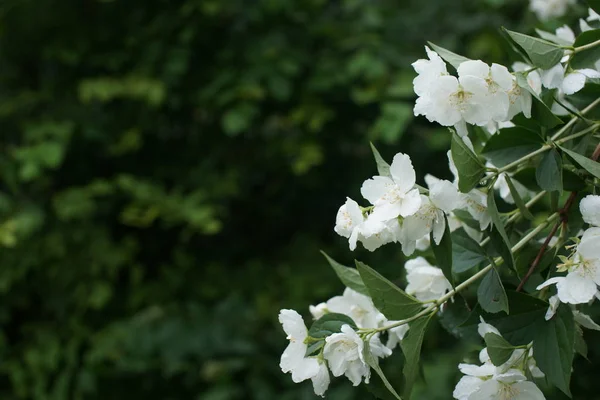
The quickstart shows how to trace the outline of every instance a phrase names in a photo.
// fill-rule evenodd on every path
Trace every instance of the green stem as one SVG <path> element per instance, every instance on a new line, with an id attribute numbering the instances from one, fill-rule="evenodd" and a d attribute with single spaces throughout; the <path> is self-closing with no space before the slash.
<path id="1" fill-rule="evenodd" d="M 392 324 L 385 327 L 375 329 L 374 332 L 381 332 L 406 324 L 424 316 L 436 312 L 438 308 L 455 295 L 463 290 L 484 276 L 493 268 L 493 264 L 489 264 L 472 276 L 438 299 L 434 303 L 412 317 L 406 319 Z M 551 223 L 559 217 L 559 213 L 554 213 L 547 218 L 544 222 L 539 225 L 533 230 L 526 235 L 517 243 L 511 248 L 511 252 L 515 253 L 520 250 L 531 240 Z M 502 259 L 500 256 L 493 260 L 495 263 L 499 263 Z"/>
<path id="2" fill-rule="evenodd" d="M 573 117 L 566 125 L 554 134 L 551 138 L 552 142 L 558 139 L 561 135 L 565 133 L 578 121 L 578 117 Z M 581 111 L 581 114 L 584 115 L 588 112 L 590 111 L 599 104 L 600 104 L 600 98 L 598 98 Z"/>
<path id="3" fill-rule="evenodd" d="M 573 53 L 575 54 L 595 47 L 599 45 L 600 45 L 600 40 L 596 40 L 596 41 L 590 43 L 574 48 Z"/>

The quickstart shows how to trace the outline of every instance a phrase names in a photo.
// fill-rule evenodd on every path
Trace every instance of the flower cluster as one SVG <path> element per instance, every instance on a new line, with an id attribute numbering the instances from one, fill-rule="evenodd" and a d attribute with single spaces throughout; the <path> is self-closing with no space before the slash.
<path id="1" fill-rule="evenodd" d="M 488 65 L 480 60 L 471 60 L 463 61 L 457 68 L 458 77 L 448 74 L 446 62 L 435 52 L 426 46 L 428 60 L 422 59 L 415 62 L 413 66 L 418 75 L 413 82 L 415 92 L 418 96 L 414 109 L 414 115 L 424 115 L 429 121 L 438 123 L 443 126 L 453 126 L 462 137 L 467 134 L 466 123 L 481 126 L 493 126 L 510 121 L 514 116 L 522 112 L 527 116 L 531 115 L 532 94 L 518 85 L 516 77 L 504 66 L 497 64 Z"/>
<path id="2" fill-rule="evenodd" d="M 448 218 L 451 231 L 463 225 L 453 215 L 454 210 L 466 210 L 480 225 L 481 231 L 490 224 L 490 218 L 486 212 L 485 193 L 477 188 L 466 194 L 458 192 L 458 176 L 452 160 L 450 152 L 448 152 L 450 168 L 456 178 L 451 182 L 428 175 L 424 178 L 429 189 L 422 189 L 423 195 L 415 185 L 415 172 L 409 157 L 401 153 L 396 154 L 390 167 L 390 176 L 376 176 L 364 182 L 361 189 L 362 196 L 373 205 L 369 207 L 360 207 L 357 202 L 349 198 L 340 208 L 337 213 L 335 231 L 340 235 L 349 239 L 350 250 L 355 250 L 359 240 L 367 250 L 373 251 L 386 243 L 401 243 L 404 254 L 411 255 L 418 246 L 421 250 L 428 246 L 431 232 L 436 243 L 440 241 L 446 228 L 446 214 Z M 480 233 L 464 225 L 464 227 L 476 240 L 480 240 Z M 464 137 L 465 144 L 472 147 L 468 137 Z"/>
<path id="3" fill-rule="evenodd" d="M 598 287 L 600 283 L 600 196 L 588 195 L 580 201 L 580 210 L 585 222 L 591 225 L 582 235 L 569 258 L 563 257 L 563 263 L 558 268 L 558 272 L 567 272 L 567 276 L 552 277 L 536 288 L 540 290 L 551 285 L 556 285 L 557 294 L 550 299 L 550 308 L 547 318 L 551 318 L 560 302 L 570 304 L 581 304 L 590 302 L 595 298 L 600 298 Z"/>
<path id="4" fill-rule="evenodd" d="M 344 375 L 356 386 L 363 380 L 368 383 L 370 376 L 370 367 L 367 363 L 364 354 L 367 348 L 372 356 L 378 359 L 391 355 L 392 351 L 404 337 L 410 327 L 407 323 L 393 326 L 399 322 L 388 320 L 375 306 L 371 298 L 347 287 L 341 296 L 336 296 L 309 309 L 314 319 L 318 320 L 328 314 L 342 314 L 352 319 L 357 330 L 347 324 L 343 325 L 339 333 L 334 333 L 324 338 L 324 345 L 320 354 L 307 356 L 308 345 L 318 339 L 310 338 L 302 317 L 295 310 L 281 310 L 279 319 L 290 343 L 282 355 L 280 366 L 283 372 L 291 372 L 293 382 L 300 382 L 308 379 L 312 379 L 314 391 L 318 395 L 323 395 L 330 383 L 329 372 L 336 377 Z M 439 268 L 431 265 L 423 258 L 419 257 L 406 263 L 408 285 L 406 291 L 421 301 L 436 299 L 450 290 L 451 286 Z M 383 344 L 377 329 L 391 326 L 387 331 L 387 343 Z M 366 336 L 361 332 L 370 332 Z M 368 339 L 368 347 L 364 344 Z"/>
<path id="5" fill-rule="evenodd" d="M 527 380 L 526 375 L 530 374 L 533 378 L 543 378 L 545 374 L 537 367 L 530 345 L 525 349 L 515 349 L 509 359 L 501 365 L 495 366 L 490 359 L 487 347 L 480 351 L 479 358 L 482 365 L 466 364 L 459 364 L 459 369 L 464 375 L 457 384 L 453 393 L 454 398 L 460 400 L 481 400 L 496 399 L 515 400 L 520 399 L 541 400 L 545 399 L 539 388 L 532 382 Z M 494 327 L 481 319 L 478 329 L 479 334 L 483 338 L 490 333 L 501 336 L 500 332 Z"/>

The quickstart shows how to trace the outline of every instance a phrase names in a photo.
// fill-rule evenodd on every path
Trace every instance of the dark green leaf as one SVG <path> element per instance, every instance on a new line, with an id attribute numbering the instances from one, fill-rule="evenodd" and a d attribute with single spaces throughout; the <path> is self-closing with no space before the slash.
<path id="1" fill-rule="evenodd" d="M 408 318 L 415 315 L 422 310 L 422 303 L 413 297 L 407 294 L 379 273 L 362 262 L 356 261 L 356 265 L 364 283 L 365 284 L 376 307 L 380 311 L 390 320 L 400 320 Z"/>
<path id="2" fill-rule="evenodd" d="M 564 50 L 554 43 L 541 39 L 505 29 L 511 39 L 515 41 L 527 54 L 533 65 L 542 69 L 549 69 L 558 64 L 563 56 Z"/>
<path id="3" fill-rule="evenodd" d="M 495 240 L 494 232 L 491 233 L 492 244 L 496 250 L 500 253 L 505 263 L 509 268 L 514 269 L 514 261 L 511 249 L 512 247 L 504 226 L 499 214 L 496 204 L 493 190 L 489 190 L 487 198 L 487 210 L 491 218 L 493 225 L 493 230 L 496 230 L 501 240 Z"/>
<path id="4" fill-rule="evenodd" d="M 454 53 L 446 49 L 436 45 L 431 42 L 428 42 L 429 46 L 443 59 L 450 64 L 456 69 L 457 69 L 462 62 L 469 61 L 470 59 L 460 55 Z"/>
<path id="5" fill-rule="evenodd" d="M 485 167 L 479 159 L 464 142 L 460 136 L 455 131 L 452 134 L 451 150 L 452 158 L 458 171 L 459 179 L 458 185 L 460 192 L 467 193 L 478 185 L 485 172 Z"/>
<path id="6" fill-rule="evenodd" d="M 522 216 L 527 219 L 532 220 L 533 216 L 525 204 L 519 193 L 514 186 L 512 180 L 508 174 L 506 174 L 505 179 L 509 188 L 511 194 L 515 203 L 520 211 Z"/>
<path id="7" fill-rule="evenodd" d="M 370 349 L 370 345 L 368 341 L 365 341 L 364 344 L 363 355 L 366 363 L 374 370 L 381 379 L 385 386 L 388 390 L 396 399 L 401 400 L 401 398 L 393 387 L 389 382 L 379 365 L 378 359 L 371 353 Z"/>
<path id="8" fill-rule="evenodd" d="M 382 157 L 376 148 L 373 144 L 374 143 L 370 143 L 371 148 L 377 165 L 377 169 L 380 176 L 390 177 L 390 166 Z"/>
<path id="9" fill-rule="evenodd" d="M 487 333 L 484 338 L 487 348 L 489 356 L 492 362 L 496 366 L 500 366 L 508 361 L 516 348 L 513 346 L 502 337 L 497 334 L 493 333 Z"/>
<path id="10" fill-rule="evenodd" d="M 489 139 L 483 149 L 481 153 L 497 167 L 502 167 L 540 148 L 543 143 L 542 138 L 536 133 L 521 127 L 504 128 Z"/>
<path id="11" fill-rule="evenodd" d="M 369 296 L 369 293 L 363 282 L 357 269 L 348 267 L 341 264 L 329 257 L 325 252 L 321 251 L 341 281 L 345 286 L 358 292 L 365 295 Z"/>
<path id="12" fill-rule="evenodd" d="M 549 383 L 553 384 L 570 397 L 571 395 L 569 387 L 574 351 L 575 332 L 573 315 L 569 306 L 561 304 L 558 309 L 556 315 L 548 321 L 540 321 L 537 325 L 537 331 L 533 345 L 533 349 L 538 367 L 544 372 Z"/>
<path id="13" fill-rule="evenodd" d="M 588 348 L 583 336 L 583 331 L 580 326 L 576 326 L 575 333 L 574 351 L 581 355 L 585 358 L 587 359 L 588 357 Z"/>
<path id="14" fill-rule="evenodd" d="M 600 47 L 597 46 L 586 50 L 575 53 L 568 64 L 574 69 L 580 69 L 589 68 L 596 69 L 595 64 L 600 58 Z M 578 36 L 573 46 L 578 47 L 600 40 L 600 29 L 595 29 L 589 31 L 583 32 Z"/>
<path id="15" fill-rule="evenodd" d="M 403 393 L 404 397 L 408 400 L 410 399 L 413 385 L 416 379 L 418 372 L 420 353 L 424 335 L 428 324 L 433 315 L 434 314 L 420 318 L 410 323 L 410 327 L 408 333 L 400 343 L 405 359 L 405 364 L 403 370 L 405 381 L 405 385 Z"/>
<path id="16" fill-rule="evenodd" d="M 484 310 L 490 313 L 496 313 L 503 311 L 509 314 L 509 305 L 506 293 L 500 278 L 495 268 L 492 268 L 484 277 L 480 284 L 477 292 L 478 302 Z"/>
<path id="17" fill-rule="evenodd" d="M 559 146 L 562 151 L 563 151 L 570 157 L 579 165 L 591 174 L 595 176 L 596 178 L 600 178 L 600 163 L 597 162 L 566 148 Z"/>
<path id="18" fill-rule="evenodd" d="M 584 190 L 587 186 L 584 180 L 575 173 L 565 169 L 563 169 L 563 176 L 562 174 L 563 182 L 563 189 L 566 191 L 580 191 Z"/>
<path id="19" fill-rule="evenodd" d="M 469 237 L 463 229 L 459 229 L 452 233 L 452 268 L 455 273 L 460 273 L 468 270 L 476 266 L 487 259 L 485 251 L 476 241 Z"/>
<path id="20" fill-rule="evenodd" d="M 437 265 L 442 271 L 447 280 L 454 286 L 454 279 L 452 275 L 452 263 L 453 259 L 452 257 L 453 251 L 452 242 L 452 238 L 449 225 L 446 216 L 444 215 L 446 229 L 445 230 L 442 238 L 439 244 L 436 244 L 433 236 L 433 232 L 430 233 L 430 241 L 433 252 L 435 256 Z"/>
<path id="21" fill-rule="evenodd" d="M 351 326 L 353 329 L 357 329 L 355 322 L 348 316 L 344 314 L 334 313 L 327 313 L 317 320 L 313 322 L 308 332 L 308 336 L 315 338 L 324 338 L 331 335 L 331 334 L 341 332 L 341 327 L 346 324 Z"/>
<path id="22" fill-rule="evenodd" d="M 562 160 L 559 154 L 555 149 L 552 149 L 545 153 L 536 170 L 536 178 L 537 182 L 542 189 L 550 192 L 555 191 L 562 192 L 563 187 L 562 180 Z"/>

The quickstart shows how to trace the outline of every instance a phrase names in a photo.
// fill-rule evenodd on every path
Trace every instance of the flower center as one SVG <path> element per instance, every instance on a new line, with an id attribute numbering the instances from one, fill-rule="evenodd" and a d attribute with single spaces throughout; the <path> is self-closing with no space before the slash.
<path id="1" fill-rule="evenodd" d="M 511 386 L 506 384 L 502 384 L 499 392 L 499 396 L 498 398 L 502 400 L 512 400 L 520 393 L 519 390 Z"/>

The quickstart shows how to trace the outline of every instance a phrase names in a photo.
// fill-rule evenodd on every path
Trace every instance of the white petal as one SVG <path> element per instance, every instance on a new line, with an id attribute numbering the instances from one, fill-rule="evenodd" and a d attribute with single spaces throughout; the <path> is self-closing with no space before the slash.
<path id="1" fill-rule="evenodd" d="M 600 331 L 600 326 L 595 322 L 587 315 L 575 310 L 574 313 L 574 317 L 576 322 L 581 326 L 585 328 L 593 330 Z"/>
<path id="2" fill-rule="evenodd" d="M 401 216 L 406 217 L 415 214 L 419 209 L 421 205 L 421 197 L 419 193 L 418 189 L 414 189 L 405 194 L 401 202 L 399 213 Z"/>
<path id="3" fill-rule="evenodd" d="M 371 179 L 369 179 L 364 182 L 361 188 L 361 193 L 364 198 L 374 205 L 386 194 L 395 187 L 394 181 L 387 177 L 375 176 Z"/>
<path id="4" fill-rule="evenodd" d="M 500 389 L 501 385 L 499 382 L 493 379 L 491 379 L 482 383 L 477 390 L 468 397 L 468 400 L 485 400 L 498 399 L 497 395 Z"/>
<path id="5" fill-rule="evenodd" d="M 553 284 L 556 284 L 560 282 L 566 278 L 563 277 L 553 277 L 544 282 L 536 287 L 536 290 L 540 290 L 544 288 Z"/>
<path id="6" fill-rule="evenodd" d="M 505 66 L 493 63 L 491 67 L 491 76 L 494 82 L 501 88 L 505 91 L 511 90 L 513 83 L 513 76 Z"/>
<path id="7" fill-rule="evenodd" d="M 353 200 L 347 197 L 346 203 L 340 207 L 336 216 L 336 224 L 334 228 L 335 232 L 344 237 L 349 238 L 353 231 L 364 219 L 362 212 L 358 204 Z"/>
<path id="8" fill-rule="evenodd" d="M 439 245 L 443 236 L 446 226 L 445 219 L 443 213 L 440 212 L 441 216 L 440 214 L 437 219 L 435 221 L 433 227 L 433 235 L 435 243 Z"/>
<path id="9" fill-rule="evenodd" d="M 286 348 L 282 354 L 280 361 L 280 367 L 283 372 L 286 373 L 290 371 L 294 371 L 303 361 L 306 352 L 307 346 L 303 342 L 295 341 L 289 344 Z"/>
<path id="10" fill-rule="evenodd" d="M 292 370 L 292 378 L 293 382 L 298 383 L 311 378 L 315 377 L 319 372 L 319 364 L 316 358 L 312 357 L 307 358 L 303 358 L 299 364 Z"/>
<path id="11" fill-rule="evenodd" d="M 545 400 L 544 396 L 540 389 L 533 382 L 527 381 L 521 381 L 523 382 L 518 382 L 512 385 L 512 388 L 518 391 L 518 394 L 512 400 Z"/>
<path id="12" fill-rule="evenodd" d="M 480 322 L 478 325 L 478 332 L 481 337 L 484 338 L 486 334 L 491 333 L 493 333 L 501 336 L 500 332 L 495 327 L 490 324 L 486 323 L 482 317 L 480 315 Z"/>
<path id="13" fill-rule="evenodd" d="M 437 183 L 430 186 L 430 191 L 429 195 L 431 200 L 436 207 L 447 213 L 462 206 L 462 198 L 456 187 L 450 182 L 446 180 L 439 180 Z"/>
<path id="14" fill-rule="evenodd" d="M 564 281 L 562 281 L 557 284 L 558 294 L 561 301 L 573 304 L 581 304 L 586 303 L 593 299 L 597 291 L 597 287 L 595 282 L 585 278 L 575 273 L 569 273 Z M 572 301 L 564 301 L 563 298 L 567 298 Z"/>
<path id="15" fill-rule="evenodd" d="M 542 83 L 545 88 L 553 89 L 561 87 L 564 77 L 564 73 L 565 71 L 563 65 L 559 63 L 550 69 L 541 72 Z"/>
<path id="16" fill-rule="evenodd" d="M 600 196 L 596 195 L 588 195 L 581 200 L 580 205 L 580 211 L 585 222 L 592 225 L 600 226 Z"/>
<path id="17" fill-rule="evenodd" d="M 457 69 L 458 77 L 469 76 L 473 76 L 478 77 L 482 79 L 487 79 L 490 73 L 490 68 L 487 64 L 480 60 L 470 60 L 461 63 Z"/>
<path id="18" fill-rule="evenodd" d="M 579 91 L 584 87 L 586 79 L 585 75 L 576 71 L 570 73 L 566 75 L 562 83 L 561 89 L 565 94 L 570 95 L 575 93 Z"/>
<path id="19" fill-rule="evenodd" d="M 545 320 L 547 321 L 551 319 L 555 315 L 559 305 L 560 305 L 560 301 L 558 295 L 554 295 L 549 298 L 549 306 L 547 311 L 545 315 Z"/>
<path id="20" fill-rule="evenodd" d="M 282 325 L 284 332 L 289 336 L 287 337 L 295 340 L 302 341 L 306 338 L 307 334 L 307 329 L 303 320 L 299 313 L 294 310 L 288 309 L 281 309 L 279 315 L 279 321 Z"/>
<path id="21" fill-rule="evenodd" d="M 580 69 L 576 71 L 584 75 L 588 78 L 600 78 L 600 72 L 590 68 L 583 68 L 585 69 Z"/>
<path id="22" fill-rule="evenodd" d="M 328 388 L 330 383 L 330 378 L 328 370 L 326 365 L 324 362 L 320 364 L 318 373 L 312 379 L 313 388 L 316 395 L 323 397 L 325 392 Z"/>
<path id="23" fill-rule="evenodd" d="M 415 171 L 410 158 L 408 155 L 401 153 L 397 153 L 394 157 L 390 169 L 393 180 L 404 194 L 413 188 L 416 182 Z"/>
<path id="24" fill-rule="evenodd" d="M 459 381 L 456 386 L 453 392 L 453 398 L 460 400 L 464 400 L 468 399 L 468 396 L 476 391 L 484 381 L 482 379 L 472 376 L 463 376 Z"/>
<path id="25" fill-rule="evenodd" d="M 563 25 L 563 26 L 556 29 L 556 36 L 563 41 L 564 44 L 568 45 L 572 45 L 575 41 L 575 35 L 571 28 L 567 25 Z"/>

